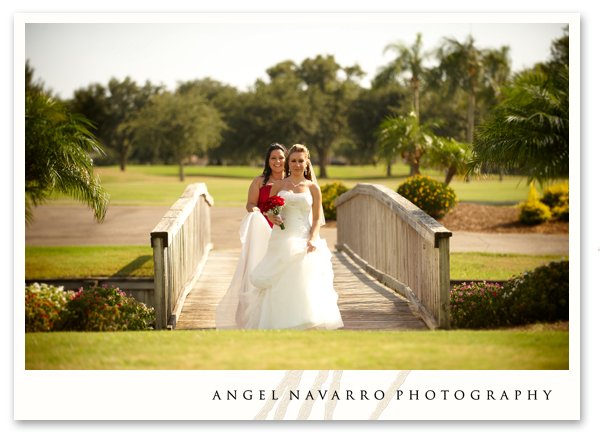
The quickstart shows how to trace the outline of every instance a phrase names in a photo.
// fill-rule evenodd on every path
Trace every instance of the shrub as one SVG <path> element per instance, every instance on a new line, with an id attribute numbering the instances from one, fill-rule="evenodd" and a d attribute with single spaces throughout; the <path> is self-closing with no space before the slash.
<path id="1" fill-rule="evenodd" d="M 560 221 L 569 221 L 569 199 L 568 195 L 562 195 L 559 202 L 551 211 L 554 216 Z"/>
<path id="2" fill-rule="evenodd" d="M 541 223 L 545 222 L 551 218 L 551 212 L 549 208 L 544 204 L 538 201 L 529 202 L 519 204 L 520 210 L 521 208 L 518 218 L 518 220 L 524 224 L 531 225 L 541 224 Z"/>
<path id="3" fill-rule="evenodd" d="M 69 299 L 73 292 L 69 291 L 64 291 L 63 286 L 59 287 L 49 286 L 43 283 L 41 284 L 36 283 L 25 287 L 25 332 L 35 332 L 48 331 L 52 330 L 59 316 L 60 311 L 64 309 Z"/>
<path id="4" fill-rule="evenodd" d="M 554 185 L 545 189 L 544 194 L 540 201 L 549 207 L 553 216 L 554 216 L 560 221 L 569 221 L 569 187 L 568 183 Z"/>
<path id="5" fill-rule="evenodd" d="M 544 190 L 543 197 L 539 200 L 551 209 L 552 209 L 561 204 L 565 204 L 564 203 L 565 196 L 568 204 L 569 194 L 569 187 L 568 182 L 563 184 L 559 184 L 549 187 Z"/>
<path id="6" fill-rule="evenodd" d="M 539 196 L 533 184 L 531 182 L 527 202 L 521 203 L 519 204 L 520 212 L 518 218 L 519 221 L 525 224 L 532 225 L 540 224 L 550 219 L 551 215 L 550 208 L 546 205 L 539 201 Z"/>
<path id="7" fill-rule="evenodd" d="M 499 284 L 487 283 L 485 281 L 480 283 L 461 284 L 453 289 L 450 294 L 451 320 L 452 327 L 457 328 L 483 328 L 504 326 L 508 324 L 507 317 L 507 311 L 504 299 L 504 289 Z"/>
<path id="8" fill-rule="evenodd" d="M 136 330 L 150 330 L 154 319 L 154 310 L 147 308 L 145 304 L 136 301 L 133 297 L 129 296 L 114 286 L 110 287 L 104 285 L 100 287 L 93 287 L 86 290 L 80 288 L 78 292 L 74 292 L 64 308 L 59 315 L 59 319 L 54 329 L 65 331 L 113 331 Z"/>
<path id="9" fill-rule="evenodd" d="M 335 180 L 334 182 L 321 187 L 322 199 L 322 203 L 324 211 L 325 219 L 330 220 L 337 220 L 337 215 L 336 208 L 334 204 L 334 200 L 339 197 L 339 196 L 350 189 L 341 182 Z"/>
<path id="10" fill-rule="evenodd" d="M 409 178 L 403 183 L 398 186 L 397 193 L 409 200 L 432 217 L 437 218 L 441 218 L 449 212 L 455 207 L 458 200 L 453 189 L 445 183 L 441 183 L 430 177 L 421 175 L 416 175 Z"/>
<path id="11" fill-rule="evenodd" d="M 550 322 L 569 319 L 569 262 L 564 261 L 554 261 L 530 271 L 525 271 L 518 276 L 513 276 L 505 286 L 508 315 L 509 322 L 514 325 L 538 322 Z"/>
<path id="12" fill-rule="evenodd" d="M 458 285 L 450 293 L 451 324 L 453 328 L 486 328 L 519 325 L 538 322 L 550 322 L 569 319 L 569 274 L 568 261 L 553 261 L 530 271 L 524 271 L 518 276 L 514 276 L 502 287 L 497 284 L 483 282 Z"/>

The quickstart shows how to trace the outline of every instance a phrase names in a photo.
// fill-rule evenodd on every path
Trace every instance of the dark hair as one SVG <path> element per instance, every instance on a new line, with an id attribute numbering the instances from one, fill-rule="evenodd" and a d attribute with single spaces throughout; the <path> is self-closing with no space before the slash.
<path id="1" fill-rule="evenodd" d="M 270 156 L 273 151 L 277 149 L 281 150 L 287 159 L 288 152 L 286 148 L 283 144 L 277 143 L 272 143 L 267 150 L 265 161 L 265 166 L 262 174 L 264 178 L 262 186 L 266 185 L 271 175 L 272 171 L 269 164 Z"/>
<path id="2" fill-rule="evenodd" d="M 289 151 L 286 158 L 285 165 L 285 170 L 286 176 L 291 175 L 289 164 L 290 157 L 292 153 L 296 152 L 300 152 L 305 154 L 307 161 L 310 161 L 310 155 L 309 151 L 307 147 L 301 144 L 295 144 Z M 308 180 L 312 180 L 311 168 L 307 165 L 305 170 L 304 175 Z"/>

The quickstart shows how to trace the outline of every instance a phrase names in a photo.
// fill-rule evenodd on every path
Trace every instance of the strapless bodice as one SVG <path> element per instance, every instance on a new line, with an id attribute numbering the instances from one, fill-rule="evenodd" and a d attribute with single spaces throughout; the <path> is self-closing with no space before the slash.
<path id="1" fill-rule="evenodd" d="M 277 195 L 285 200 L 285 204 L 280 214 L 284 219 L 285 228 L 295 235 L 303 238 L 308 237 L 311 227 L 310 215 L 313 201 L 312 195 L 309 193 L 295 193 L 288 191 L 280 191 Z"/>

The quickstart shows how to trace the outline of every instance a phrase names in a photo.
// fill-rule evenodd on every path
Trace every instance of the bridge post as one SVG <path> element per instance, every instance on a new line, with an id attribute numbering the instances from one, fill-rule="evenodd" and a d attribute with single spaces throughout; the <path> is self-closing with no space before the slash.
<path id="1" fill-rule="evenodd" d="M 152 240 L 153 253 L 154 271 L 154 286 L 155 308 L 155 328 L 158 330 L 167 328 L 167 293 L 166 282 L 167 278 L 166 273 L 167 267 L 166 265 L 167 261 L 166 248 L 161 237 L 153 237 Z"/>
<path id="2" fill-rule="evenodd" d="M 439 329 L 450 329 L 450 253 L 449 237 L 438 238 L 439 248 L 439 289 L 440 293 L 439 300 Z"/>

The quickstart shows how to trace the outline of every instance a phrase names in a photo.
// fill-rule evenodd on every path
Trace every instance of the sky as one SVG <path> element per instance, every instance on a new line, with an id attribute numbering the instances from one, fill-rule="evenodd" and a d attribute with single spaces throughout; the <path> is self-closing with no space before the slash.
<path id="1" fill-rule="evenodd" d="M 504 45 L 509 45 L 513 71 L 517 71 L 548 59 L 552 40 L 563 35 L 564 23 L 345 23 L 326 20 L 318 22 L 228 23 L 32 23 L 26 24 L 25 43 L 25 55 L 34 69 L 34 80 L 40 79 L 63 99 L 71 99 L 74 91 L 94 83 L 107 84 L 112 77 L 122 80 L 129 76 L 140 85 L 148 80 L 155 84 L 162 84 L 173 91 L 179 82 L 208 77 L 244 90 L 253 85 L 257 78 L 267 79 L 266 69 L 287 59 L 300 64 L 305 58 L 331 54 L 342 67 L 358 64 L 366 74 L 361 83 L 367 88 L 379 68 L 394 59 L 393 52 L 384 53 L 385 45 L 399 41 L 411 46 L 421 32 L 425 51 L 431 51 L 438 46 L 444 37 L 453 37 L 462 43 L 470 33 L 480 48 L 499 48 Z M 432 57 L 426 63 L 433 66 L 436 59 Z"/>

